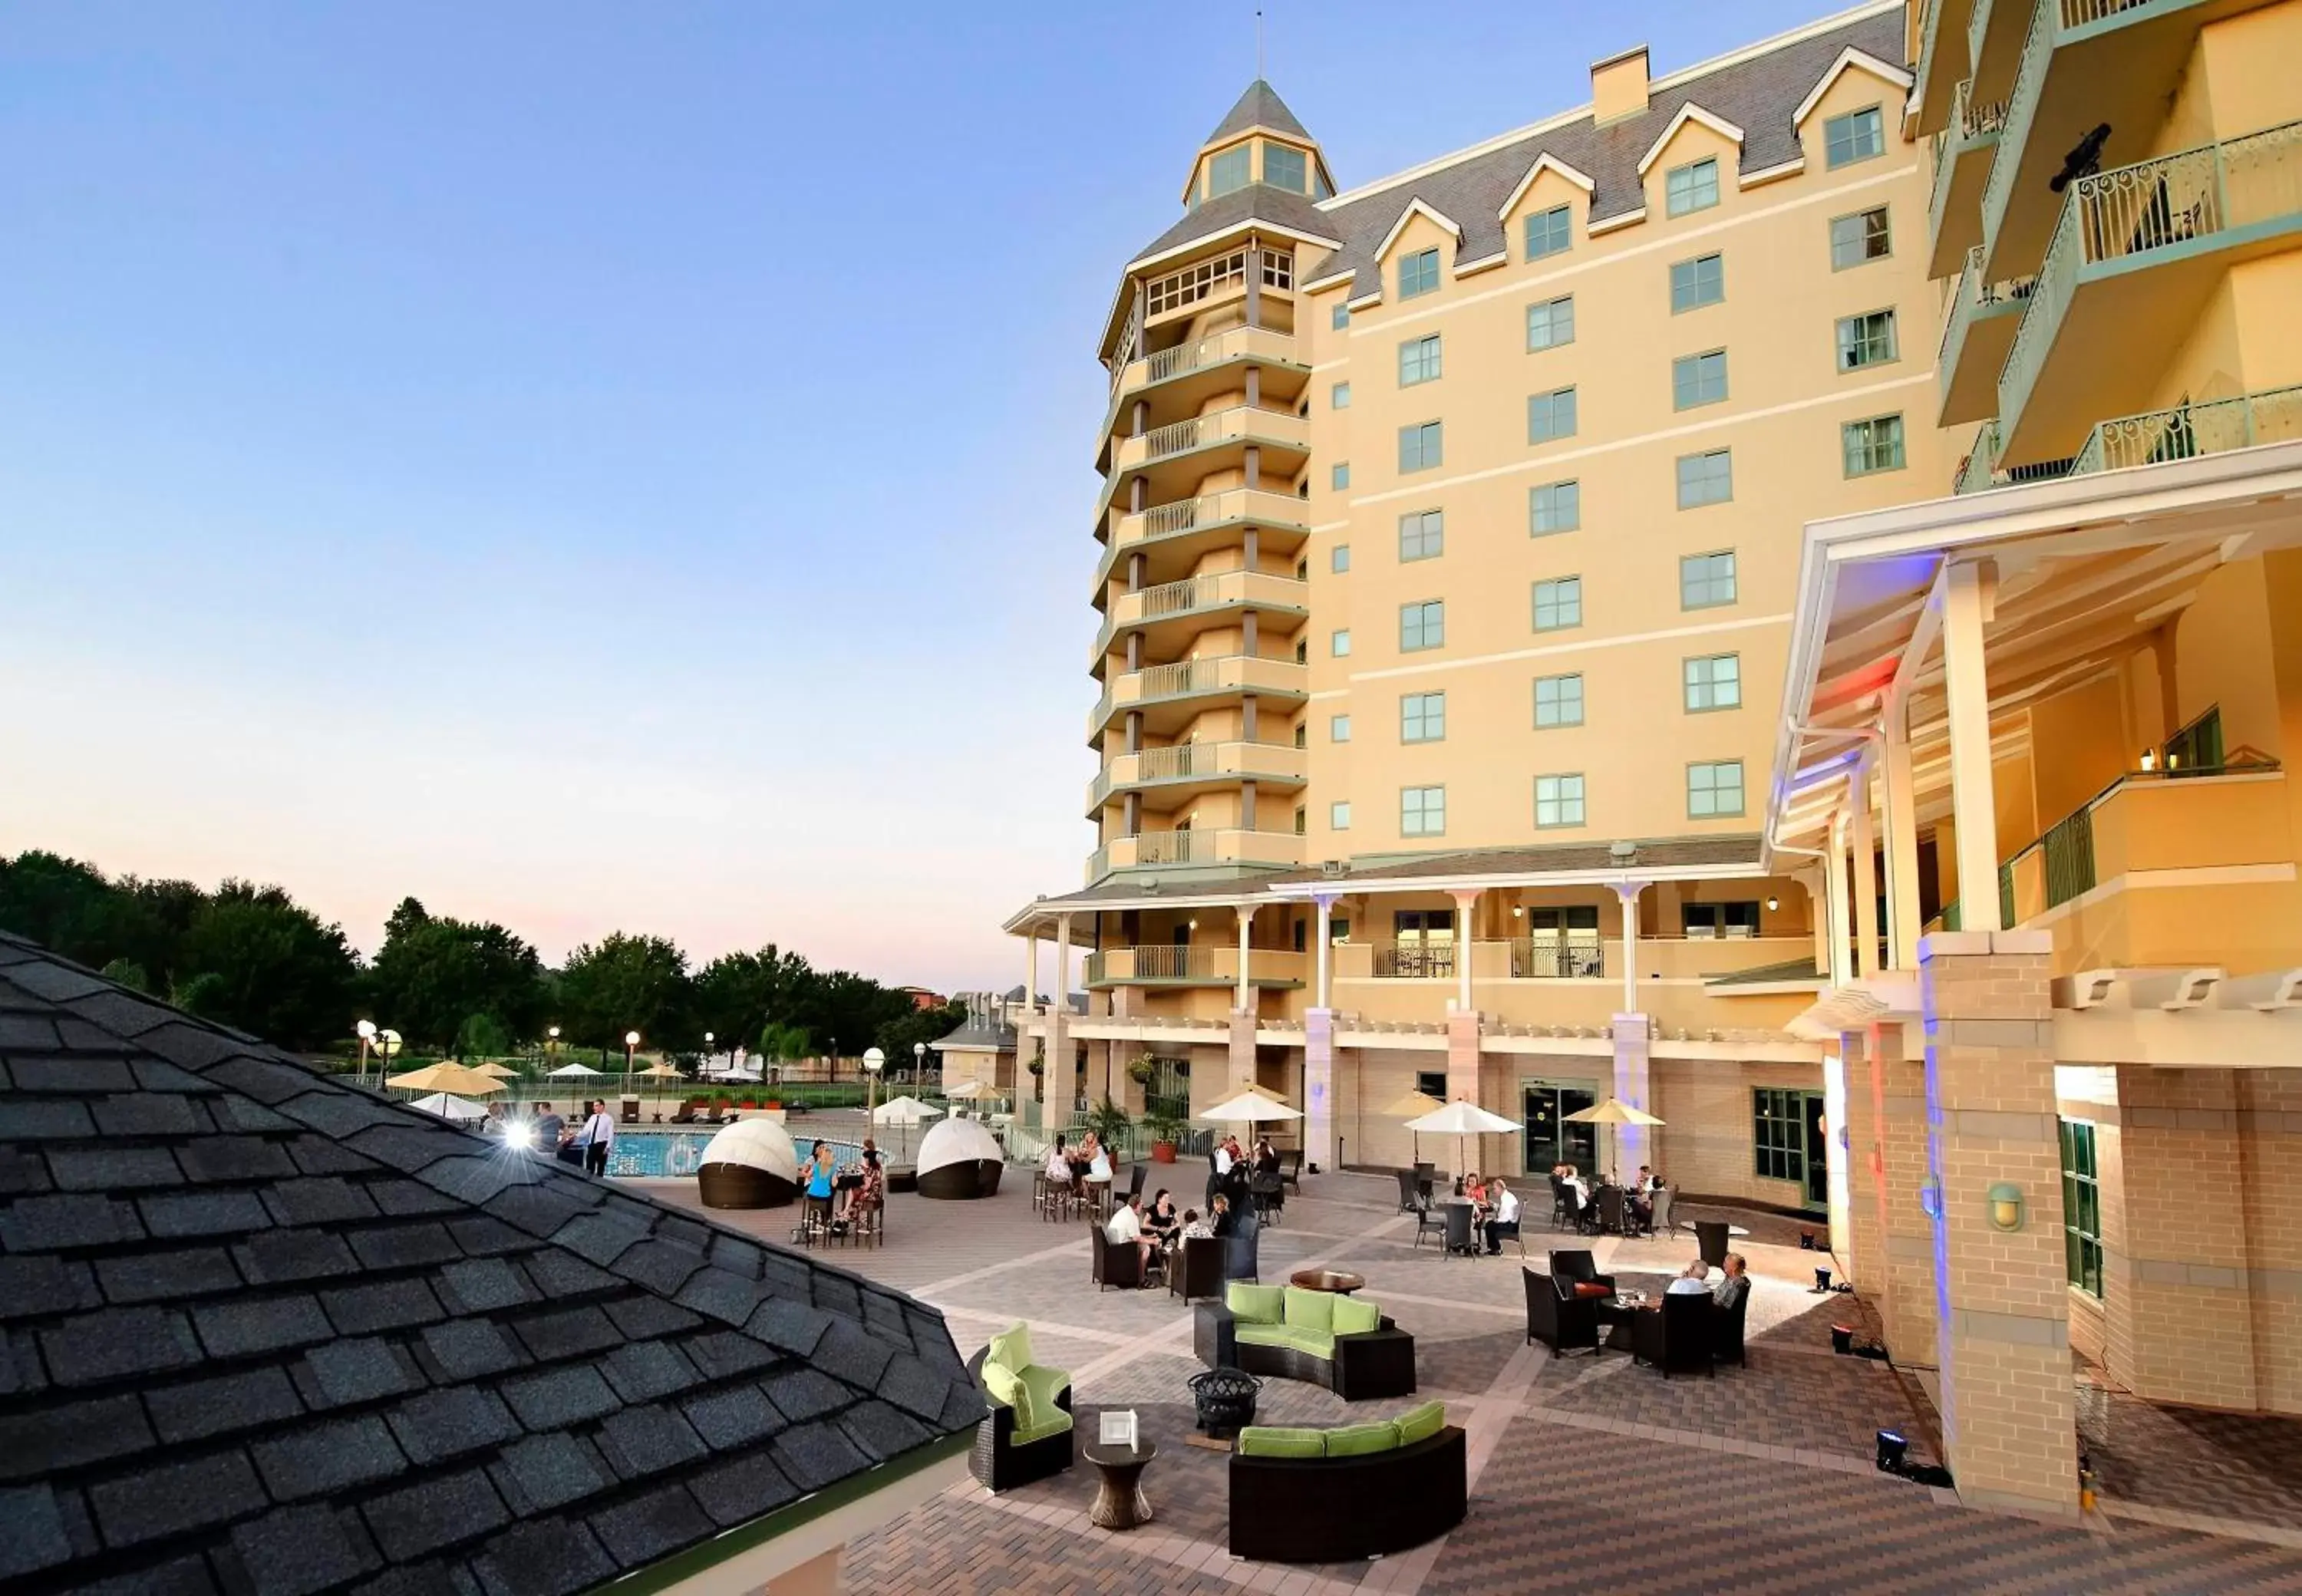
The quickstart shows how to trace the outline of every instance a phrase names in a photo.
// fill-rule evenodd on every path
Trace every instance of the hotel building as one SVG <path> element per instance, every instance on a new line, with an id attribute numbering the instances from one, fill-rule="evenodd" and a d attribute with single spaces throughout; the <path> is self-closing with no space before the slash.
<path id="1" fill-rule="evenodd" d="M 2070 1347 L 2146 1397 L 2302 1413 L 2302 799 L 2281 763 L 2302 740 L 2302 0 L 1937 0 L 1871 5 L 1659 77 L 1642 46 L 1593 64 L 1589 105 L 1340 192 L 1318 142 L 1264 82 L 1251 85 L 1188 164 L 1180 218 L 1123 266 L 1098 349 L 1110 376 L 1092 530 L 1088 879 L 1013 916 L 1030 968 L 1014 1020 L 1023 1131 L 1063 1127 L 1100 1097 L 1166 1116 L 1259 1082 L 1302 1107 L 1307 1155 L 1320 1164 L 1402 1164 L 1409 1137 L 1382 1109 L 1408 1088 L 1474 1100 L 1525 1128 L 1467 1150 L 1477 1168 L 1517 1173 L 1600 1154 L 1572 1112 L 1613 1096 L 1665 1121 L 1616 1144 L 1617 1167 L 1655 1163 L 1685 1192 L 1826 1214 L 1841 1265 L 1880 1309 L 1896 1362 L 1937 1372 L 1947 1457 L 1969 1499 L 2067 1513 L 2077 1500 Z M 1046 939 L 1086 953 L 1086 1010 L 1033 1003 Z"/>

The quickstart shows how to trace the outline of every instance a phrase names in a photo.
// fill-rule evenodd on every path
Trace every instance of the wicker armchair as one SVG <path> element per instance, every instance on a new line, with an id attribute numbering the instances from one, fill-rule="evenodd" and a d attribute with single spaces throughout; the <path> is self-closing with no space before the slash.
<path id="1" fill-rule="evenodd" d="M 1221 1296 L 1223 1287 L 1227 1244 L 1222 1238 L 1195 1237 L 1184 1239 L 1169 1254 L 1167 1271 L 1170 1293 L 1189 1300 Z"/>
<path id="2" fill-rule="evenodd" d="M 1708 1291 L 1700 1293 L 1665 1294 L 1658 1309 L 1638 1311 L 1631 1316 L 1631 1348 L 1634 1359 L 1654 1364 L 1667 1378 L 1674 1373 L 1713 1373 L 1712 1341 L 1716 1307 Z"/>
<path id="3" fill-rule="evenodd" d="M 970 1470 L 975 1478 L 993 1491 L 1004 1491 L 1050 1477 L 1071 1467 L 1074 1433 L 1071 1420 L 1072 1397 L 1067 1373 L 1034 1367 L 1025 1373 L 1048 1388 L 1063 1421 L 1060 1426 L 1018 1443 L 1015 1409 L 996 1400 L 989 1401 L 987 1415 L 979 1422 L 970 1457 Z M 988 1347 L 969 1360 L 967 1372 L 979 1385 Z M 1040 1424 L 1043 1432 L 1052 1426 L 1052 1419 Z"/>
<path id="4" fill-rule="evenodd" d="M 1575 1350 L 1596 1351 L 1599 1346 L 1598 1303 L 1604 1299 L 1575 1295 L 1573 1281 L 1555 1275 L 1543 1275 L 1523 1264 L 1522 1271 L 1527 1313 L 1527 1339 L 1530 1343 L 1540 1341 L 1559 1355 Z"/>

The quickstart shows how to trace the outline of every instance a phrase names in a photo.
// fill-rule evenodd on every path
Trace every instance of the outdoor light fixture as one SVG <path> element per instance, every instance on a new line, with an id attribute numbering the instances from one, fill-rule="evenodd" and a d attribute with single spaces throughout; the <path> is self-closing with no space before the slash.
<path id="1" fill-rule="evenodd" d="M 2153 748 L 2146 747 L 2139 754 L 2139 769 L 2146 773 L 2155 770 L 2156 760 L 2156 751 Z"/>
<path id="2" fill-rule="evenodd" d="M 525 1150 L 533 1148 L 535 1144 L 536 1132 L 533 1121 L 521 1121 L 512 1122 L 506 1127 L 505 1140 L 508 1146 Z"/>
<path id="3" fill-rule="evenodd" d="M 1940 1218 L 1943 1213 L 1942 1189 L 1938 1181 L 1931 1178 L 1922 1183 L 1918 1195 L 1921 1212 L 1931 1220 Z"/>
<path id="4" fill-rule="evenodd" d="M 1766 909 L 1769 913 L 1779 910 L 1779 898 L 1776 895 L 1770 894 L 1765 901 Z"/>
<path id="5" fill-rule="evenodd" d="M 2001 1181 L 1991 1186 L 1987 1193 L 1990 1222 L 1994 1228 L 2004 1232 L 2018 1231 L 2022 1228 L 2024 1204 L 2021 1189 L 2012 1183 Z"/>
<path id="6" fill-rule="evenodd" d="M 1513 918 L 1522 918 L 1525 911 L 1524 905 L 1514 904 L 1512 911 Z"/>
<path id="7" fill-rule="evenodd" d="M 1909 1443 L 1907 1438 L 1895 1431 L 1883 1429 L 1876 1432 L 1876 1466 L 1881 1473 L 1900 1474 L 1903 1468 Z"/>

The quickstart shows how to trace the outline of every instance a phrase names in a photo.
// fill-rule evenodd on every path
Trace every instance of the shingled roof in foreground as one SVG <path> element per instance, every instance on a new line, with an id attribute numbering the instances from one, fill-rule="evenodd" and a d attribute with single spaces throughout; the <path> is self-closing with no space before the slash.
<path id="1" fill-rule="evenodd" d="M 983 1412 L 941 1315 L 903 1295 L 476 1136 L 316 1071 L 248 1037 L 189 1017 L 0 932 L 0 1585 L 19 1596 L 77 1590 L 298 1596 L 357 1589 L 550 1596 L 756 1543 L 786 1519 L 950 1453 Z"/>

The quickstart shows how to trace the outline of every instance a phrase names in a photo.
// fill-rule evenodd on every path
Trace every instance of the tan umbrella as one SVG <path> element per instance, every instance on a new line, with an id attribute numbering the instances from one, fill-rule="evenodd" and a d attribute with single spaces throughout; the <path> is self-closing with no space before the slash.
<path id="1" fill-rule="evenodd" d="M 1439 1110 L 1446 1106 L 1441 1101 L 1416 1089 L 1411 1089 L 1378 1112 L 1382 1117 L 1413 1119 Z M 1413 1132 L 1414 1162 L 1419 1163 L 1419 1132 Z"/>
<path id="2" fill-rule="evenodd" d="M 644 1078 L 665 1079 L 684 1079 L 683 1072 L 675 1066 L 662 1062 L 643 1071 L 637 1071 L 638 1075 Z"/>
<path id="3" fill-rule="evenodd" d="M 510 1079 L 517 1078 L 517 1071 L 496 1062 L 484 1062 L 479 1064 L 464 1066 L 477 1073 L 490 1076 L 500 1080 Z"/>
<path id="4" fill-rule="evenodd" d="M 462 1096 L 483 1096 L 503 1090 L 502 1083 L 489 1074 L 453 1063 L 441 1063 L 388 1078 L 383 1084 L 389 1087 L 424 1093 L 443 1092 Z"/>
<path id="5" fill-rule="evenodd" d="M 1610 1097 L 1594 1107 L 1562 1116 L 1568 1122 L 1650 1127 L 1664 1125 L 1665 1121 L 1659 1117 Z M 1613 1133 L 1611 1130 L 1609 1134 L 1609 1165 L 1613 1163 Z"/>

